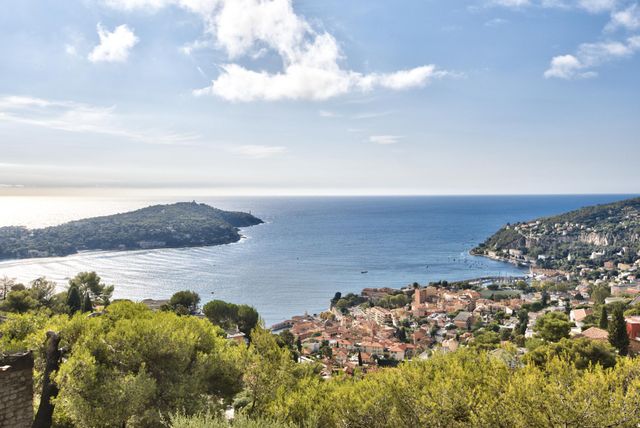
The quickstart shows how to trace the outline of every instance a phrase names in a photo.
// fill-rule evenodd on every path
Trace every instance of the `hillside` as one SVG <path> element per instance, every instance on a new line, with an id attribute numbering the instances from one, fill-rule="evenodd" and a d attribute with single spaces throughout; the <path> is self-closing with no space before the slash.
<path id="1" fill-rule="evenodd" d="M 204 204 L 193 202 L 165 205 L 156 205 L 130 212 L 69 222 L 61 225 L 39 229 L 29 229 L 17 226 L 0 228 L 0 259 L 13 259 L 35 257 L 65 256 L 85 250 L 131 250 L 151 248 L 168 248 L 217 245 L 235 242 L 242 238 L 237 228 L 261 224 L 261 220 L 248 213 L 223 211 Z"/>
<path id="2" fill-rule="evenodd" d="M 616 266 L 620 264 L 631 264 L 637 260 L 640 249 L 640 198 L 633 198 L 609 204 L 586 207 L 560 215 L 505 226 L 479 246 L 472 250 L 472 254 L 483 255 L 520 264 L 571 271 L 580 265 L 591 267 Z"/>

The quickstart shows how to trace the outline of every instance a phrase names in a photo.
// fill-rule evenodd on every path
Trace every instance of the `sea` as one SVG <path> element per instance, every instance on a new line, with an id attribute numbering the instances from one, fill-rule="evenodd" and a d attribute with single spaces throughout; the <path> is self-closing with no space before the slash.
<path id="1" fill-rule="evenodd" d="M 198 292 L 204 302 L 214 299 L 252 305 L 258 310 L 267 326 L 296 315 L 318 313 L 326 309 L 335 292 L 356 293 L 367 287 L 402 287 L 415 282 L 422 284 L 442 280 L 450 281 L 490 276 L 519 276 L 527 273 L 512 265 L 469 255 L 469 250 L 506 224 L 560 213 L 586 206 L 624 199 L 633 195 L 556 195 L 552 196 L 440 196 L 398 197 L 200 197 L 196 200 L 223 209 L 249 212 L 264 220 L 264 224 L 242 229 L 243 240 L 233 244 L 209 247 L 131 251 L 107 251 L 87 252 L 65 257 L 1 261 L 0 275 L 26 282 L 42 276 L 57 282 L 61 290 L 77 272 L 96 271 L 106 283 L 115 285 L 114 298 L 141 300 L 146 298 L 163 299 L 180 290 L 189 289 Z M 0 226 L 23 225 L 33 228 L 51 226 L 71 220 L 128 211 L 154 204 L 193 200 L 185 197 L 142 198 L 39 197 L 0 197 Z"/>

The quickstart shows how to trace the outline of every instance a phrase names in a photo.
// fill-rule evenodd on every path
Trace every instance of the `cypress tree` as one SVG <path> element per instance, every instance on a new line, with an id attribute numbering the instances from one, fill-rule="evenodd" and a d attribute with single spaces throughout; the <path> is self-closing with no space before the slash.
<path id="1" fill-rule="evenodd" d="M 91 312 L 93 311 L 93 307 L 90 296 L 89 292 L 85 292 L 84 296 L 82 301 L 81 310 L 83 313 L 87 312 Z"/>
<path id="2" fill-rule="evenodd" d="M 624 356 L 628 354 L 629 343 L 629 339 L 626 328 L 626 322 L 625 320 L 622 306 L 619 306 L 614 309 L 611 321 L 608 328 L 609 334 L 609 341 L 613 347 L 617 349 L 620 355 Z"/>
<path id="3" fill-rule="evenodd" d="M 599 327 L 602 329 L 608 329 L 608 315 L 606 307 L 603 304 L 599 321 Z"/>
<path id="4" fill-rule="evenodd" d="M 81 309 L 82 302 L 79 290 L 77 286 L 73 285 L 68 289 L 67 299 L 66 303 L 69 308 L 70 313 L 75 313 Z"/>

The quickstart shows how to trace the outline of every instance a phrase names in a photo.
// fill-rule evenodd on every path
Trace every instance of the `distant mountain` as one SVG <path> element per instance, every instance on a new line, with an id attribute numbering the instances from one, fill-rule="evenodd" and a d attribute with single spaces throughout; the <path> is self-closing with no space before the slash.
<path id="1" fill-rule="evenodd" d="M 36 257 L 66 256 L 85 250 L 132 250 L 154 248 L 168 248 L 219 245 L 235 242 L 242 238 L 237 228 L 261 224 L 262 220 L 248 213 L 223 211 L 204 204 L 182 202 L 168 205 L 156 205 L 130 212 L 69 222 L 61 225 L 39 229 L 31 229 L 13 226 L 0 228 L 0 259 L 12 259 Z"/>
<path id="2" fill-rule="evenodd" d="M 639 258 L 640 244 L 640 197 L 608 204 L 587 207 L 559 215 L 526 222 L 506 225 L 482 244 L 472 250 L 472 254 L 483 255 L 520 264 L 571 271 L 578 266 L 599 267 L 610 261 L 615 267 L 619 263 L 627 264 L 635 262 Z"/>

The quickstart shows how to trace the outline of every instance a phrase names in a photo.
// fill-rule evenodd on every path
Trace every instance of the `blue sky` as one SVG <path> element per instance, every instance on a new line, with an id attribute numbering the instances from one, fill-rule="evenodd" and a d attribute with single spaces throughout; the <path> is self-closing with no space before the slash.
<path id="1" fill-rule="evenodd" d="M 70 188 L 87 189 L 180 189 L 215 194 L 407 194 L 638 193 L 640 176 L 637 160 L 640 156 L 640 6 L 636 0 L 484 0 L 465 1 L 209 0 L 26 0 L 2 4 L 0 8 L 0 192 L 14 194 Z"/>

